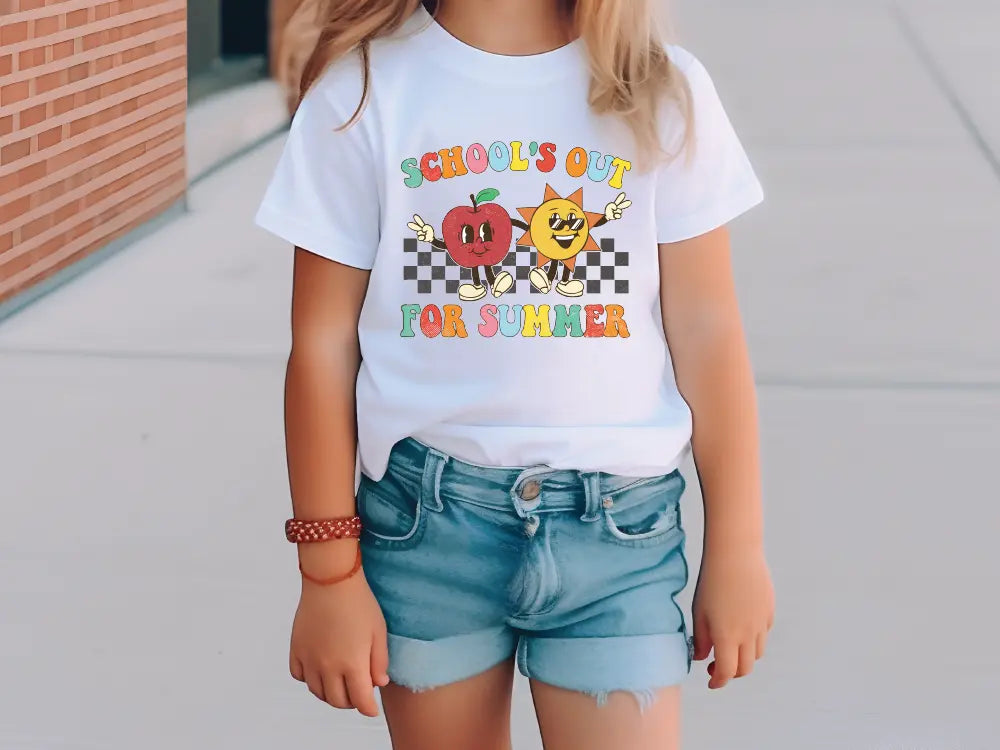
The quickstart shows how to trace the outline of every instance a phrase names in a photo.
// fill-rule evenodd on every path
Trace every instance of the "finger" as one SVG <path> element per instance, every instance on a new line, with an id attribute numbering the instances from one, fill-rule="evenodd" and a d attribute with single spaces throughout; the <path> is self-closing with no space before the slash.
<path id="1" fill-rule="evenodd" d="M 625 199 L 626 201 L 626 194 L 625 192 L 621 192 L 616 198 L 614 202 L 616 205 L 620 205 Z"/>
<path id="2" fill-rule="evenodd" d="M 735 677 L 740 678 L 748 675 L 752 672 L 756 658 L 756 639 L 752 639 L 741 644 L 739 648 L 738 665 Z"/>
<path id="3" fill-rule="evenodd" d="M 387 671 L 388 667 L 388 662 L 387 639 L 386 633 L 383 631 L 376 634 L 373 640 L 371 653 L 370 668 L 372 683 L 380 687 L 384 687 L 389 683 L 390 679 Z"/>
<path id="4" fill-rule="evenodd" d="M 414 222 L 421 227 L 425 225 L 425 224 L 424 220 L 417 214 L 413 214 Z"/>
<path id="5" fill-rule="evenodd" d="M 360 713 L 367 716 L 374 717 L 378 715 L 378 709 L 374 694 L 374 688 L 368 670 L 363 669 L 348 673 L 345 680 L 348 693 L 348 700 Z"/>
<path id="6" fill-rule="evenodd" d="M 759 633 L 756 639 L 756 659 L 758 660 L 764 657 L 768 637 L 766 631 Z"/>
<path id="7" fill-rule="evenodd" d="M 290 658 L 289 667 L 291 676 L 296 680 L 301 682 L 305 682 L 305 675 L 304 668 L 300 660 L 292 654 L 290 654 Z"/>
<path id="8" fill-rule="evenodd" d="M 407 225 L 410 229 L 419 232 L 421 231 L 422 227 L 414 222 L 409 222 Z"/>
<path id="9" fill-rule="evenodd" d="M 327 672 L 323 677 L 323 685 L 327 703 L 336 708 L 346 709 L 353 708 L 353 704 L 351 703 L 343 675 L 338 672 Z"/>
<path id="10" fill-rule="evenodd" d="M 729 681 L 735 677 L 738 668 L 739 658 L 739 649 L 738 644 L 726 642 L 717 642 L 714 647 L 715 660 L 709 683 L 709 689 L 718 689 L 724 687 Z"/>
<path id="11" fill-rule="evenodd" d="M 324 686 L 321 674 L 317 671 L 313 670 L 307 670 L 305 674 L 305 681 L 311 693 L 321 701 L 326 701 L 326 697 L 324 691 Z"/>
<path id="12" fill-rule="evenodd" d="M 630 200 L 626 200 L 618 204 L 620 209 L 624 209 L 632 205 L 632 201 Z"/>
<path id="13" fill-rule="evenodd" d="M 694 625 L 694 649 L 693 660 L 700 661 L 707 659 L 709 656 L 713 645 L 708 626 L 706 621 L 696 619 Z"/>

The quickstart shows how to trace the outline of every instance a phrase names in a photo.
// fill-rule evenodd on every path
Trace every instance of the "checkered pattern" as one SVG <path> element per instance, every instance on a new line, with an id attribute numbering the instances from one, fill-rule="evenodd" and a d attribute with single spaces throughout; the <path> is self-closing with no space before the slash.
<path id="1" fill-rule="evenodd" d="M 472 281 L 471 269 L 458 266 L 446 251 L 437 249 L 427 243 L 420 243 L 414 238 L 403 239 L 404 258 L 403 279 L 414 282 L 418 294 L 444 293 L 449 295 L 457 294 L 460 284 Z M 627 251 L 615 251 L 613 238 L 600 239 L 601 251 L 584 251 L 578 255 L 573 277 L 584 281 L 586 293 L 607 293 L 624 294 L 629 292 L 629 281 L 625 277 L 630 255 Z M 495 270 L 508 270 L 515 278 L 514 292 L 528 290 L 533 294 L 542 294 L 530 284 L 529 273 L 535 266 L 535 248 L 516 246 Z M 556 281 L 561 280 L 562 268 L 557 271 Z M 484 272 L 480 269 L 481 280 L 485 282 Z"/>

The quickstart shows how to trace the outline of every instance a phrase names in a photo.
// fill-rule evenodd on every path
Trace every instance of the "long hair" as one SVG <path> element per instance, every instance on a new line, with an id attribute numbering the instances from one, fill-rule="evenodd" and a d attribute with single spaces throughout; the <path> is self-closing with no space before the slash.
<path id="1" fill-rule="evenodd" d="M 664 31 L 658 24 L 651 0 L 562 0 L 587 48 L 590 68 L 589 104 L 595 113 L 619 115 L 630 127 L 640 148 L 647 153 L 663 154 L 657 119 L 662 103 L 669 101 L 676 103 L 686 122 L 684 145 L 690 147 L 693 115 L 686 78 L 672 63 L 664 47 Z M 279 78 L 288 91 L 291 111 L 332 62 L 356 51 L 363 60 L 363 93 L 353 114 L 342 126 L 347 128 L 359 118 L 370 93 L 369 51 L 372 40 L 394 33 L 416 11 L 422 0 L 302 0 L 283 32 L 278 53 Z M 436 2 L 429 2 L 427 9 L 434 13 Z"/>

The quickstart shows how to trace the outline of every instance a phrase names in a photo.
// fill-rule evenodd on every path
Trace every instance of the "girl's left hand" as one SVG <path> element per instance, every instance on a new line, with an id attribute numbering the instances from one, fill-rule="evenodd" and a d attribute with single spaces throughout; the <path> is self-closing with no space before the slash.
<path id="1" fill-rule="evenodd" d="M 752 671 L 755 661 L 763 656 L 768 632 L 773 624 L 774 606 L 774 593 L 769 571 L 762 547 L 756 546 L 743 550 L 730 550 L 714 553 L 705 552 L 693 603 L 694 637 L 694 659 L 699 661 L 707 658 L 714 647 L 714 661 L 708 665 L 710 690 L 724 687 L 731 679 L 745 676 Z"/>

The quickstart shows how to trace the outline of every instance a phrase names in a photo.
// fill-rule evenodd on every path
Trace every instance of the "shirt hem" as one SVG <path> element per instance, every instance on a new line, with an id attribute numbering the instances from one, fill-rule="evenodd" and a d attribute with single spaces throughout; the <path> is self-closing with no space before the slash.
<path id="1" fill-rule="evenodd" d="M 362 270 L 372 270 L 374 263 L 364 259 L 365 254 L 359 244 L 329 236 L 315 230 L 315 228 L 306 226 L 298 220 L 269 206 L 262 205 L 256 214 L 254 222 L 257 226 L 302 249 L 330 260 Z"/>
<path id="2" fill-rule="evenodd" d="M 759 182 L 754 181 L 735 193 L 725 200 L 717 203 L 707 210 L 678 219 L 669 219 L 671 231 L 657 233 L 657 244 L 669 244 L 698 237 L 727 224 L 761 203 L 764 198 L 763 190 Z"/>

